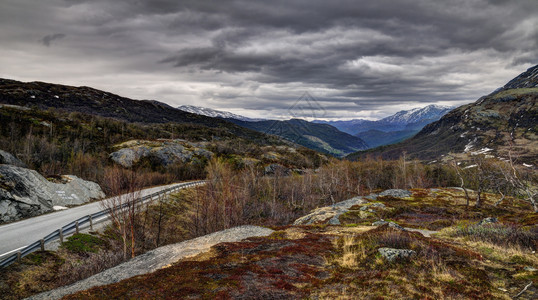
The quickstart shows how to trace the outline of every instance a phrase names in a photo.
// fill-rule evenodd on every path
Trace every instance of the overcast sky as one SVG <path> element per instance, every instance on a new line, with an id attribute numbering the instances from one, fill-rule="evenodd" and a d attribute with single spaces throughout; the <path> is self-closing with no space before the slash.
<path id="1" fill-rule="evenodd" d="M 260 1 L 97 0 L 0 0 L 0 77 L 26 81 L 41 81 L 97 88 L 135 99 L 155 99 L 175 106 L 186 104 L 209 107 L 255 117 L 287 118 L 291 114 L 289 109 L 306 91 L 316 99 L 322 117 L 327 119 L 380 118 L 400 110 L 433 104 L 459 105 L 473 101 L 497 88 L 538 62 L 538 0 L 456 0 Z"/>

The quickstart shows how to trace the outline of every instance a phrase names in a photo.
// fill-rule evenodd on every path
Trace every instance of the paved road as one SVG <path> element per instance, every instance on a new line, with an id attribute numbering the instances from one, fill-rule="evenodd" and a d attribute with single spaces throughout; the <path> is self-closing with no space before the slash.
<path id="1" fill-rule="evenodd" d="M 103 210 L 101 204 L 101 200 L 84 205 L 31 218 L 8 224 L 0 226 L 0 258 L 42 238 L 57 229 L 69 223 L 87 215 Z M 160 191 L 177 184 L 177 183 L 169 185 L 161 186 L 145 189 L 141 191 L 141 197 Z"/>

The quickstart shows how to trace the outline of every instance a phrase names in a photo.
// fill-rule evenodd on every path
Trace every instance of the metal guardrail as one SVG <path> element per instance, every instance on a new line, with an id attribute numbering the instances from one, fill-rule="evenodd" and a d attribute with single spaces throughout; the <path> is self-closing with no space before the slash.
<path id="1" fill-rule="evenodd" d="M 54 231 L 43 238 L 19 250 L 0 261 L 0 268 L 6 267 L 14 262 L 31 253 L 38 250 L 45 251 L 45 244 L 58 239 L 63 242 L 63 238 L 75 233 L 78 233 L 81 227 L 88 225 L 92 231 L 93 225 L 103 221 L 108 218 L 100 218 L 108 215 L 109 208 L 100 211 L 80 218 Z M 149 201 L 152 201 L 154 197 L 158 197 L 164 194 L 172 192 L 184 188 L 200 185 L 205 183 L 205 181 L 194 181 L 192 182 L 182 183 L 149 195 L 139 198 L 136 202 L 142 204 Z M 124 208 L 130 203 L 125 203 L 115 208 L 118 209 Z"/>

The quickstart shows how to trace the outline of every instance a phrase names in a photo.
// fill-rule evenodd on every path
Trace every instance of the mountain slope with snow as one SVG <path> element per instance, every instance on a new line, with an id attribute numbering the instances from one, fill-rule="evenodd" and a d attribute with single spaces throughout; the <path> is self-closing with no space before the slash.
<path id="1" fill-rule="evenodd" d="M 538 65 L 529 69 L 513 79 L 503 87 L 488 95 L 480 98 L 476 102 L 459 107 L 449 112 L 439 120 L 427 125 L 413 137 L 400 143 L 355 153 L 348 156 L 349 159 L 356 159 L 370 155 L 382 157 L 388 159 L 398 158 L 404 151 L 410 158 L 427 159 L 437 159 L 450 153 L 482 153 L 503 158 L 513 157 L 518 158 L 519 162 L 528 165 L 535 165 L 538 158 L 538 87 Z"/>
<path id="2" fill-rule="evenodd" d="M 366 132 L 371 130 L 375 130 L 383 132 L 406 131 L 413 130 L 418 131 L 428 124 L 437 120 L 450 111 L 453 107 L 437 105 L 428 105 L 426 107 L 400 111 L 391 116 L 375 121 L 359 119 L 355 119 L 347 121 L 326 121 L 318 120 L 313 122 L 318 123 L 323 123 L 331 125 L 342 131 L 353 135 L 360 136 L 360 133 Z"/>
<path id="3" fill-rule="evenodd" d="M 239 115 L 224 111 L 216 110 L 209 108 L 190 105 L 184 105 L 177 107 L 180 110 L 191 113 L 212 117 L 216 118 L 231 119 L 246 121 L 249 122 L 260 121 L 264 119 L 251 118 Z"/>
<path id="4" fill-rule="evenodd" d="M 425 120 L 437 120 L 450 111 L 453 108 L 449 106 L 433 105 L 434 104 L 421 108 L 417 108 L 409 110 L 404 110 L 397 113 L 391 116 L 384 118 L 379 121 L 380 122 L 395 124 L 399 124 L 406 125 L 412 123 L 417 123 L 421 122 Z"/>

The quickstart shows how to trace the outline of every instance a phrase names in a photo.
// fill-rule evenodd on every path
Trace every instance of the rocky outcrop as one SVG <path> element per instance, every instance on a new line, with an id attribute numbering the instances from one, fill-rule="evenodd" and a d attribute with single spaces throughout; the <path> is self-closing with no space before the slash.
<path id="1" fill-rule="evenodd" d="M 384 248 L 379 248 L 378 251 L 382 257 L 386 259 L 390 262 L 397 261 L 395 260 L 407 259 L 416 254 L 417 253 L 413 250 L 406 249 Z"/>
<path id="2" fill-rule="evenodd" d="M 366 202 L 362 197 L 356 197 L 340 202 L 330 206 L 315 209 L 309 214 L 298 219 L 294 223 L 294 225 L 306 225 L 323 223 L 327 223 L 333 225 L 339 225 L 340 223 L 339 216 L 349 211 L 352 206 L 362 204 Z"/>
<path id="3" fill-rule="evenodd" d="M 0 164 L 7 164 L 16 166 L 21 167 L 26 167 L 26 165 L 21 161 L 13 155 L 5 151 L 1 150 L 0 151 Z"/>
<path id="4" fill-rule="evenodd" d="M 488 217 L 483 219 L 477 224 L 479 225 L 483 225 L 496 223 L 498 222 L 497 218 L 493 217 Z"/>
<path id="5" fill-rule="evenodd" d="M 405 230 L 403 227 L 396 223 L 391 221 L 386 221 L 382 219 L 378 221 L 372 223 L 372 226 L 381 226 L 387 224 L 388 224 L 389 227 L 400 230 L 405 231 Z"/>
<path id="6" fill-rule="evenodd" d="M 362 197 L 355 197 L 335 204 L 330 206 L 315 209 L 308 214 L 298 219 L 294 223 L 294 225 L 326 224 L 335 225 L 340 225 L 340 216 L 350 211 L 354 205 L 360 206 L 360 208 L 356 207 L 352 209 L 357 209 L 360 213 L 361 217 L 370 215 L 376 211 L 374 210 L 384 210 L 388 208 L 382 203 L 368 202 L 370 201 L 374 201 L 380 196 L 388 196 L 402 198 L 409 197 L 413 194 L 406 190 L 394 189 L 390 189 L 384 191 L 378 195 L 376 194 L 372 194 Z M 390 221 L 389 227 L 392 227 L 404 230 L 397 224 Z M 371 224 L 375 226 L 389 223 L 382 220 Z"/>
<path id="7" fill-rule="evenodd" d="M 33 296 L 27 299 L 59 299 L 67 295 L 96 286 L 106 285 L 139 275 L 153 272 L 159 269 L 167 267 L 181 259 L 194 256 L 200 253 L 208 251 L 213 246 L 219 243 L 226 243 L 237 242 L 250 237 L 261 237 L 270 235 L 274 230 L 256 226 L 245 225 L 224 230 L 186 241 L 161 247 L 147 252 L 119 265 L 68 286 L 62 287 L 57 289 Z"/>
<path id="8" fill-rule="evenodd" d="M 276 175 L 274 174 L 281 175 L 288 175 L 290 174 L 290 170 L 287 168 L 279 164 L 270 164 L 264 168 L 264 174 L 267 175 Z"/>
<path id="9" fill-rule="evenodd" d="M 120 149 L 110 154 L 110 158 L 116 163 L 128 168 L 133 166 L 143 159 L 147 158 L 154 162 L 167 166 L 178 162 L 185 163 L 193 160 L 197 158 L 205 158 L 209 159 L 213 156 L 212 152 L 202 148 L 200 148 L 196 145 L 183 140 L 161 140 L 153 141 L 133 140 L 115 146 Z"/>
<path id="10" fill-rule="evenodd" d="M 61 177 L 61 183 L 54 183 L 47 180 L 36 171 L 11 165 L 2 164 L 0 167 L 0 223 L 14 221 L 22 218 L 34 216 L 52 211 L 54 206 L 66 206 L 82 204 L 88 202 L 93 199 L 99 199 L 105 196 L 98 184 L 88 181 L 83 180 L 73 175 L 66 175 Z"/>
<path id="11" fill-rule="evenodd" d="M 407 190 L 397 189 L 388 189 L 390 190 L 386 190 L 379 194 L 379 196 L 389 196 L 397 198 L 404 198 L 409 197 L 413 194 L 411 192 Z"/>

